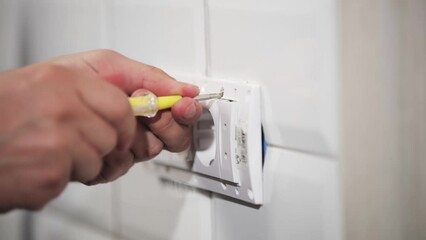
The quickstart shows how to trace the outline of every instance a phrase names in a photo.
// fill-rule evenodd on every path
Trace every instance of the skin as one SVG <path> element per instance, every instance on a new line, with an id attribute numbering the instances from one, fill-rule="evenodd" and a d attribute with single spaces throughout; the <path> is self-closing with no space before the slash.
<path id="1" fill-rule="evenodd" d="M 176 152 L 188 148 L 191 141 L 191 127 L 198 119 L 201 114 L 201 106 L 191 98 L 199 94 L 197 87 L 179 82 L 159 69 L 127 58 L 111 50 L 97 50 L 57 58 L 22 68 L 0 73 L 0 213 L 16 208 L 39 209 L 62 192 L 69 181 L 76 181 L 89 185 L 110 182 L 125 174 L 134 163 L 152 158 L 164 149 Z M 155 118 L 134 118 L 126 97 L 145 94 L 148 90 L 159 96 L 176 94 L 184 96 L 171 110 L 159 112 Z"/>

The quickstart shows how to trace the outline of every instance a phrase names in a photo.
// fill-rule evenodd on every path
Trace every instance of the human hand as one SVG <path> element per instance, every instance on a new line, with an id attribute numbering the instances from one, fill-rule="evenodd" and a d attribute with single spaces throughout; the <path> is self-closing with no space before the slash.
<path id="1" fill-rule="evenodd" d="M 195 96 L 199 93 L 196 87 L 178 82 L 157 68 L 134 61 L 109 50 L 100 50 L 61 57 L 45 62 L 0 74 L 0 211 L 18 208 L 38 209 L 61 192 L 69 180 L 90 184 L 112 181 L 126 172 L 134 164 L 135 160 L 145 160 L 157 155 L 163 148 L 172 151 L 181 151 L 188 147 L 191 141 L 191 127 L 201 114 L 201 107 L 191 98 L 183 98 L 169 111 L 159 112 L 154 119 L 134 119 L 127 99 L 128 95 L 138 95 L 148 90 L 159 96 L 177 94 L 189 97 Z"/>

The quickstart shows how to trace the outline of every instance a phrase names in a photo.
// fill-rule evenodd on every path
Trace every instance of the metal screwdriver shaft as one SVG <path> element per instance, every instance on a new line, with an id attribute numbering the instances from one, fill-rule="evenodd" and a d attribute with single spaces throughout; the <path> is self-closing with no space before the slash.
<path id="1" fill-rule="evenodd" d="M 224 94 L 223 89 L 221 92 L 217 93 L 202 94 L 195 97 L 194 96 L 194 100 L 198 101 L 202 101 L 214 99 L 218 99 L 222 98 Z"/>

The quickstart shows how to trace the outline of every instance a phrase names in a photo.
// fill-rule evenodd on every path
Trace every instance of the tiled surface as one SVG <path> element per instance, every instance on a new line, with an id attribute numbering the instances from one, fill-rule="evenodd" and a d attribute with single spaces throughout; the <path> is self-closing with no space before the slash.
<path id="1" fill-rule="evenodd" d="M 112 42 L 114 49 L 130 57 L 149 64 L 159 67 L 168 71 L 183 72 L 203 72 L 205 67 L 204 40 L 204 22 L 203 1 L 199 0 L 160 0 L 156 1 L 138 0 L 117 0 L 113 6 L 114 12 L 112 27 Z"/>
<path id="2" fill-rule="evenodd" d="M 105 5 L 107 1 L 97 0 L 75 0 L 71 1 L 63 0 L 27 0 L 22 2 L 21 19 L 22 24 L 20 29 L 22 32 L 21 53 L 22 63 L 26 64 L 52 57 L 53 56 L 77 52 L 97 48 L 104 47 L 102 37 L 106 35 L 103 23 L 105 18 Z"/>
<path id="3" fill-rule="evenodd" d="M 215 0 L 209 1 L 210 29 L 210 75 L 214 77 L 257 82 L 263 86 L 263 123 L 268 143 L 272 145 L 326 155 L 335 155 L 337 151 L 337 44 L 335 2 L 331 0 L 306 0 L 296 1 L 284 0 L 252 1 L 240 0 L 235 1 Z"/>
<path id="4" fill-rule="evenodd" d="M 114 225 L 117 221 L 113 207 L 114 207 L 114 199 L 112 190 L 115 183 L 111 184 L 103 184 L 89 187 L 79 183 L 70 183 L 67 187 L 65 191 L 61 194 L 59 198 L 51 202 L 47 209 L 51 208 L 62 212 L 77 220 L 106 231 L 117 231 Z"/>
<path id="5" fill-rule="evenodd" d="M 22 211 L 14 211 L 6 213 L 0 214 L 0 239 L 10 240 L 21 239 L 22 239 L 23 235 L 23 217 L 25 213 Z"/>
<path id="6" fill-rule="evenodd" d="M 263 124 L 269 146 L 265 169 L 266 204 L 258 210 L 217 197 L 212 201 L 207 193 L 159 180 L 152 163 L 138 164 L 123 178 L 114 185 L 103 185 L 89 188 L 78 184 L 71 184 L 64 193 L 36 218 L 36 239 L 109 239 L 111 232 L 121 235 L 123 239 L 221 239 L 340 239 L 341 219 L 337 163 L 333 157 L 323 158 L 308 154 L 294 153 L 283 148 L 330 156 L 337 152 L 337 46 L 335 8 L 333 0 L 303 0 L 299 1 L 281 0 L 256 1 L 194 0 L 114 0 L 73 0 L 25 0 L 22 10 L 22 35 L 20 63 L 29 63 L 56 55 L 102 47 L 110 47 L 130 57 L 159 67 L 170 72 L 203 75 L 207 71 L 210 77 L 257 82 L 262 86 Z M 204 36 L 204 2 L 208 3 L 208 36 Z"/>
<path id="7" fill-rule="evenodd" d="M 258 209 L 253 208 L 224 199 L 215 195 L 214 202 L 214 225 L 215 240 L 255 240 L 260 239 L 277 240 L 286 239 L 309 240 L 337 240 L 342 238 L 341 206 L 338 163 L 331 159 L 318 157 L 306 154 L 297 153 L 277 148 L 268 148 L 264 169 L 265 204 Z"/>
<path id="8" fill-rule="evenodd" d="M 34 233 L 31 239 L 38 240 L 74 240 L 78 239 L 97 240 L 111 240 L 115 238 L 107 232 L 101 231 L 95 227 L 91 226 L 92 225 L 76 221 L 68 216 L 56 211 L 52 210 L 47 210 L 40 213 L 36 214 L 37 217 L 34 222 L 33 229 Z"/>
<path id="9" fill-rule="evenodd" d="M 148 162 L 138 164 L 125 176 L 120 181 L 121 200 L 120 205 L 122 233 L 124 237 L 135 240 L 142 239 L 186 240 L 191 239 L 200 239 L 207 240 L 211 239 L 211 199 L 207 193 L 198 191 L 175 183 L 161 181 L 156 174 L 153 163 Z"/>
<path id="10" fill-rule="evenodd" d="M 0 0 L 0 53 L 1 51 L 0 60 L 0 71 L 15 67 L 19 64 L 20 53 L 19 49 L 21 40 L 19 26 L 20 26 L 19 11 L 19 1 Z"/>

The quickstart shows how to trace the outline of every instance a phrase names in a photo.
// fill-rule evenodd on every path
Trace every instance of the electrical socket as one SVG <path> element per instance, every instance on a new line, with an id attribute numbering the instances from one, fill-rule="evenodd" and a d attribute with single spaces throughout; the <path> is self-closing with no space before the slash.
<path id="1" fill-rule="evenodd" d="M 224 89 L 224 95 L 222 99 L 216 99 L 201 102 L 204 110 L 199 122 L 193 128 L 193 143 L 190 150 L 180 153 L 162 152 L 155 159 L 160 176 L 167 179 L 232 197 L 253 204 L 263 204 L 262 175 L 262 137 L 261 130 L 260 89 L 258 85 L 248 83 L 205 78 L 201 77 L 179 76 L 179 80 L 200 86 L 200 94 L 218 92 Z"/>

